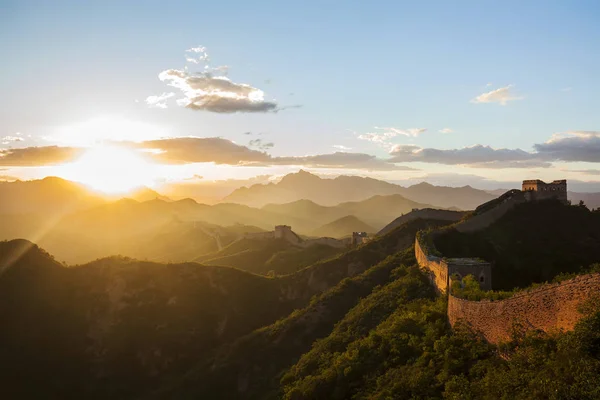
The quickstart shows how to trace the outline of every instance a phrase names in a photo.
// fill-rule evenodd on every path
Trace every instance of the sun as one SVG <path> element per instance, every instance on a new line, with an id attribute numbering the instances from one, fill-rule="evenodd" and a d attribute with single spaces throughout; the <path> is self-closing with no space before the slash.
<path id="1" fill-rule="evenodd" d="M 153 185 L 153 172 L 155 165 L 145 160 L 141 155 L 134 151 L 125 148 L 113 146 L 99 146 L 88 150 L 78 159 L 72 163 L 65 166 L 62 174 L 64 178 L 82 183 L 96 190 L 109 194 L 126 193 L 138 187 Z"/>

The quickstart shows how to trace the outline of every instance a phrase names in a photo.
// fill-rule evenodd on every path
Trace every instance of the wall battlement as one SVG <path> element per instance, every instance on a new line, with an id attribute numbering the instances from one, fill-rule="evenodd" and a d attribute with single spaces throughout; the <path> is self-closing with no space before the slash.
<path id="1" fill-rule="evenodd" d="M 525 330 L 535 329 L 547 332 L 558 330 L 572 330 L 581 316 L 578 310 L 579 306 L 591 297 L 600 293 L 600 273 L 577 276 L 570 280 L 559 283 L 545 285 L 527 292 L 518 293 L 507 299 L 496 301 L 483 300 L 479 301 L 470 301 L 449 295 L 448 302 L 448 314 L 449 322 L 453 326 L 460 320 L 464 321 L 474 330 L 481 333 L 490 343 L 497 343 L 509 340 L 515 323 L 520 325 Z"/>
<path id="2" fill-rule="evenodd" d="M 303 239 L 294 232 L 290 226 L 286 225 L 276 225 L 273 231 L 264 232 L 248 233 L 244 234 L 240 238 L 256 240 L 267 240 L 282 239 L 295 246 L 305 248 L 317 245 L 327 245 L 336 248 L 341 248 L 348 247 L 351 243 L 351 239 L 338 239 L 325 237 L 310 239 Z"/>

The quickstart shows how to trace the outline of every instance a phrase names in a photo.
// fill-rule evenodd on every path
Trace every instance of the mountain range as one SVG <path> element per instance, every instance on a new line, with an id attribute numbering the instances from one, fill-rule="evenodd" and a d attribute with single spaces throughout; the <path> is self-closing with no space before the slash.
<path id="1" fill-rule="evenodd" d="M 451 187 L 435 186 L 424 182 L 410 187 L 405 187 L 376 179 L 354 176 L 339 176 L 333 179 L 324 179 L 303 170 L 298 172 L 286 175 L 278 183 L 260 184 L 239 188 L 223 199 L 222 202 L 230 202 L 258 207 L 271 203 L 286 203 L 304 199 L 326 206 L 331 206 L 346 202 L 361 201 L 376 195 L 390 195 L 397 194 L 416 202 L 443 208 L 449 208 L 453 207 L 464 210 L 473 209 L 477 206 L 496 197 L 495 195 L 467 186 L 456 188 Z"/>

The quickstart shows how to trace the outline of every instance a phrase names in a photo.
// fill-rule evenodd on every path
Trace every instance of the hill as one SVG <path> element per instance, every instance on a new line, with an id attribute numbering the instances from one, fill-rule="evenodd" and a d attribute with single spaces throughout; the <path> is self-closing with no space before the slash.
<path id="1" fill-rule="evenodd" d="M 470 186 L 457 187 L 435 186 L 425 182 L 410 186 L 400 193 L 407 198 L 420 203 L 430 204 L 440 208 L 457 208 L 460 210 L 471 210 L 484 203 L 493 199 L 498 196 L 482 190 L 476 189 Z"/>
<path id="2" fill-rule="evenodd" d="M 415 202 L 400 195 L 377 195 L 361 201 L 351 202 L 344 202 L 334 206 L 323 206 L 308 200 L 299 200 L 294 202 L 281 204 L 269 204 L 261 208 L 263 210 L 279 214 L 289 219 L 293 217 L 301 218 L 305 223 L 297 228 L 294 224 L 294 229 L 302 233 L 315 235 L 314 230 L 324 224 L 332 222 L 343 217 L 351 215 L 363 221 L 368 225 L 375 227 L 374 231 L 381 228 L 400 215 L 410 212 L 413 208 L 429 208 L 429 205 Z M 311 230 L 306 229 L 307 224 L 312 224 Z M 347 231 L 344 235 L 345 237 L 353 231 Z"/>
<path id="3" fill-rule="evenodd" d="M 595 209 L 600 208 L 600 193 L 586 193 L 568 192 L 568 198 L 573 204 L 577 204 L 581 201 L 583 201 L 587 207 L 591 209 Z"/>
<path id="4" fill-rule="evenodd" d="M 324 245 L 318 245 L 307 248 L 299 248 L 282 239 L 265 240 L 249 239 L 244 238 L 233 242 L 219 251 L 211 253 L 198 257 L 195 261 L 208 265 L 232 267 L 258 274 L 275 276 L 290 274 L 324 259 L 333 257 L 344 250 Z"/>
<path id="5" fill-rule="evenodd" d="M 348 214 L 353 215 L 377 229 L 380 229 L 399 216 L 407 213 L 414 209 L 419 209 L 432 207 L 427 204 L 416 202 L 408 199 L 402 195 L 386 195 L 388 196 L 377 195 L 359 202 L 347 202 L 339 204 L 338 207 L 344 210 Z"/>
<path id="6" fill-rule="evenodd" d="M 576 272 L 600 260 L 600 213 L 590 211 L 584 207 L 564 205 L 556 200 L 523 203 L 517 205 L 489 227 L 474 233 L 462 233 L 450 228 L 434 238 L 436 248 L 447 257 L 479 257 L 494 263 L 492 284 L 495 289 L 511 290 L 515 287 L 524 287 L 536 282 L 550 281 L 559 273 Z"/>
<path id="7" fill-rule="evenodd" d="M 247 399 L 388 398 L 595 398 L 600 386 L 597 380 L 600 362 L 595 344 L 600 340 L 600 308 L 591 305 L 574 332 L 517 336 L 501 348 L 485 343 L 465 326 L 448 327 L 445 298 L 436 295 L 427 277 L 415 264 L 413 245 L 416 231 L 442 227 L 449 222 L 416 218 L 370 242 L 287 275 L 274 278 L 263 277 L 232 268 L 205 266 L 196 263 L 160 264 L 114 256 L 76 267 L 63 266 L 42 250 L 28 241 L 0 242 L 0 351 L 4 360 L 0 382 L 8 398 L 243 398 Z M 527 223 L 560 213 L 582 226 L 582 236 L 561 238 L 571 244 L 590 245 L 583 237 L 594 237 L 594 223 L 585 223 L 593 214 L 584 208 L 545 202 L 535 205 L 547 207 Z M 516 208 L 491 227 L 497 238 L 522 222 L 534 211 Z M 536 243 L 525 233 L 511 247 Z M 563 247 L 551 247 L 548 253 L 561 254 Z"/>
<path id="8" fill-rule="evenodd" d="M 286 216 L 292 216 L 313 222 L 317 226 L 317 221 L 324 222 L 330 222 L 346 215 L 345 211 L 335 206 L 324 206 L 317 204 L 310 200 L 302 199 L 288 203 L 276 204 L 267 204 L 260 209 Z"/>
<path id="9" fill-rule="evenodd" d="M 104 199 L 97 194 L 93 193 L 86 187 L 80 184 L 54 177 L 48 177 L 41 180 L 0 182 L 0 214 L 34 214 L 38 215 L 59 214 L 64 214 L 78 210 L 88 208 L 103 203 Z"/>
<path id="10" fill-rule="evenodd" d="M 255 331 L 219 348 L 211 358 L 202 360 L 181 379 L 164 386 L 153 398 L 235 398 L 258 399 L 435 398 L 551 398 L 559 393 L 556 398 L 594 398 L 600 387 L 600 383 L 595 377 L 600 368 L 600 359 L 589 343 L 599 338 L 600 308 L 594 305 L 573 332 L 548 335 L 533 333 L 529 336 L 515 336 L 512 342 L 500 347 L 486 343 L 466 326 L 457 325 L 452 331 L 448 324 L 444 297 L 436 296 L 425 274 L 415 265 L 414 250 L 407 241 L 403 251 L 396 252 L 358 275 L 344 280 L 315 298 L 305 307 L 271 325 Z M 423 219 L 408 222 L 375 241 L 399 239 Z M 553 385 L 544 384 L 550 376 Z"/>
<path id="11" fill-rule="evenodd" d="M 213 357 L 203 360 L 179 381 L 165 386 L 157 398 L 185 397 L 194 398 L 279 398 L 278 393 L 271 393 L 277 386 L 285 368 L 291 366 L 304 352 L 308 351 L 314 341 L 329 334 L 337 322 L 375 288 L 402 274 L 394 275 L 393 270 L 402 265 L 412 265 L 414 261 L 413 238 L 418 230 L 442 226 L 444 222 L 417 219 L 408 223 L 385 236 L 376 239 L 335 259 L 323 262 L 281 279 L 294 282 L 324 280 L 322 273 L 343 273 L 333 280 L 330 274 L 326 280 L 334 284 L 325 289 L 305 307 L 296 311 L 280 321 L 244 336 L 216 350 Z M 431 296 L 432 289 L 423 275 L 424 291 Z M 382 314 L 376 310 L 366 318 L 375 320 Z M 347 265 L 353 273 L 347 273 L 341 265 Z M 386 302 L 379 304 L 384 307 L 394 307 Z M 306 298 L 314 292 L 309 291 Z"/>
<path id="12" fill-rule="evenodd" d="M 188 199 L 173 202 L 157 199 L 141 202 L 129 199 L 123 199 L 115 202 L 104 203 L 84 209 L 73 210 L 69 213 L 40 215 L 3 213 L 1 209 L 0 239 L 23 238 L 36 241 L 59 259 L 72 263 L 83 263 L 107 255 L 116 254 L 157 261 L 187 261 L 219 250 L 246 232 L 253 232 L 261 230 L 272 230 L 275 224 L 294 224 L 312 229 L 318 225 L 290 216 L 286 216 L 235 204 L 204 205 Z"/>
<path id="13" fill-rule="evenodd" d="M 1 382 L 7 398 L 128 398 L 145 385 L 152 386 L 158 376 L 166 379 L 202 357 L 213 347 L 287 315 L 297 305 L 293 297 L 282 298 L 279 282 L 231 268 L 208 267 L 193 263 L 161 264 L 116 257 L 106 258 L 82 266 L 67 268 L 58 263 L 48 254 L 28 241 L 0 242 L 0 257 L 3 273 L 0 278 L 0 351 L 3 355 L 3 364 Z"/>
<path id="14" fill-rule="evenodd" d="M 312 232 L 312 236 L 341 238 L 347 236 L 353 232 L 365 232 L 372 233 L 377 230 L 365 223 L 353 215 L 349 215 L 324 225 Z"/>
<path id="15" fill-rule="evenodd" d="M 0 379 L 4 393 L 12 393 L 17 398 L 132 398 L 180 376 L 200 360 L 208 359 L 215 349 L 291 313 L 294 308 L 304 307 L 312 297 L 338 284 L 342 279 L 360 274 L 381 261 L 390 253 L 410 245 L 416 230 L 430 225 L 416 222 L 405 231 L 379 239 L 329 260 L 318 263 L 293 274 L 273 279 L 252 274 L 232 268 L 204 266 L 196 263 L 163 264 L 118 257 L 112 257 L 75 267 L 66 267 L 55 261 L 50 255 L 28 241 L 0 242 L 0 257 L 3 272 L 0 277 L 0 351 L 3 355 L 3 365 L 10 365 L 10 369 L 4 369 Z"/>
<path id="16" fill-rule="evenodd" d="M 418 203 L 444 208 L 457 207 L 461 209 L 473 209 L 477 206 L 496 197 L 490 193 L 467 186 L 459 188 L 433 186 L 426 183 L 411 186 L 407 188 L 394 184 L 376 179 L 353 176 L 339 176 L 333 179 L 324 179 L 305 171 L 301 170 L 297 173 L 288 174 L 279 183 L 260 184 L 239 188 L 221 201 L 248 205 L 258 207 L 273 203 L 279 204 L 293 202 L 304 199 L 326 206 L 332 206 L 345 202 L 361 201 L 377 195 L 383 196 L 397 194 Z"/>

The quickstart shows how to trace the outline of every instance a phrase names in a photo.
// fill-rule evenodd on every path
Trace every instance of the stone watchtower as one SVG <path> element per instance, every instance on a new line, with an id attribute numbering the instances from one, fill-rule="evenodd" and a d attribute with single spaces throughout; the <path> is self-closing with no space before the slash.
<path id="1" fill-rule="evenodd" d="M 522 189 L 528 201 L 536 201 L 550 199 L 557 199 L 566 204 L 568 203 L 567 194 L 567 180 L 556 180 L 550 183 L 546 183 L 538 179 L 534 180 L 524 180 L 522 184 Z"/>
<path id="2" fill-rule="evenodd" d="M 367 243 L 369 240 L 368 234 L 365 232 L 353 232 L 352 235 L 351 241 L 351 245 L 359 245 L 365 243 Z"/>

